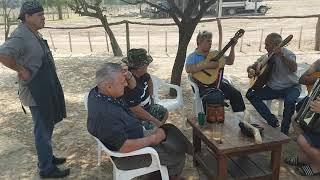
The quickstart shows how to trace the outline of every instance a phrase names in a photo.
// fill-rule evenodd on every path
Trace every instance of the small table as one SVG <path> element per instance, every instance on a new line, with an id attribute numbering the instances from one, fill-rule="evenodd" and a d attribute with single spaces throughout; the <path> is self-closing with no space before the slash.
<path id="1" fill-rule="evenodd" d="M 221 131 L 222 133 L 222 143 L 217 142 L 211 137 L 215 127 L 211 124 L 206 123 L 204 126 L 199 126 L 196 118 L 188 118 L 188 123 L 192 126 L 193 132 L 193 140 L 194 154 L 193 159 L 195 167 L 199 165 L 205 170 L 206 174 L 219 180 L 232 179 L 250 179 L 254 178 L 265 179 L 279 179 L 280 164 L 282 149 L 282 145 L 289 142 L 289 137 L 282 133 L 277 129 L 262 123 L 252 122 L 250 123 L 256 123 L 264 127 L 263 135 L 261 144 L 256 144 L 253 138 L 247 137 L 242 134 L 238 125 L 239 120 L 233 119 L 230 114 L 226 114 L 224 124 Z M 271 166 L 269 165 L 268 160 L 269 156 L 264 153 L 259 152 L 271 151 L 271 158 L 270 162 Z M 200 146 L 202 141 L 206 146 L 202 147 Z"/>

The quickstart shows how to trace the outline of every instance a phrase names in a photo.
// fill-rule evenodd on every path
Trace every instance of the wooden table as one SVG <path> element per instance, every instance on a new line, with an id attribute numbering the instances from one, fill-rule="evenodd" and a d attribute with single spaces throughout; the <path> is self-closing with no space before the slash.
<path id="1" fill-rule="evenodd" d="M 188 123 L 192 126 L 193 132 L 193 138 L 194 154 L 193 159 L 195 167 L 196 166 L 200 165 L 210 177 L 221 180 L 230 179 L 279 179 L 280 164 L 282 148 L 282 144 L 286 143 L 290 140 L 287 136 L 280 132 L 280 129 L 276 129 L 261 122 L 254 122 L 264 127 L 262 139 L 264 141 L 260 144 L 256 144 L 253 138 L 247 137 L 242 134 L 238 125 L 239 120 L 232 119 L 231 115 L 226 114 L 225 121 L 222 130 L 222 143 L 220 144 L 211 138 L 215 127 L 211 124 L 206 123 L 204 126 L 199 126 L 195 118 L 188 118 Z M 271 151 L 271 159 L 269 164 L 269 155 L 265 153 L 260 153 L 266 151 Z M 201 142 L 202 142 L 206 145 L 201 148 Z"/>

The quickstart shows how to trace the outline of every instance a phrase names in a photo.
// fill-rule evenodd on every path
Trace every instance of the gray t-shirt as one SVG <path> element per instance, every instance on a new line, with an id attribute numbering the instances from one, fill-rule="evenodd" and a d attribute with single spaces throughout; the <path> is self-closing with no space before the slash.
<path id="1" fill-rule="evenodd" d="M 268 82 L 267 81 L 267 86 L 275 90 L 280 90 L 291 87 L 296 86 L 300 91 L 300 87 L 298 83 L 299 79 L 296 73 L 297 72 L 291 72 L 288 67 L 283 61 L 284 60 L 280 59 L 282 57 L 274 56 L 274 64 L 271 72 L 271 76 Z M 296 62 L 296 56 L 294 53 L 289 50 L 285 48 L 283 48 L 283 54 L 288 60 Z"/>
<path id="2" fill-rule="evenodd" d="M 35 75 L 40 67 L 42 63 L 42 57 L 44 56 L 44 52 L 42 47 L 39 41 L 40 37 L 34 33 L 24 24 L 20 23 L 16 29 L 12 33 L 6 42 L 0 46 L 0 54 L 6 56 L 10 57 L 15 60 L 17 64 L 21 65 L 31 71 L 32 76 L 30 80 L 26 81 L 19 80 L 19 97 L 24 106 L 36 106 L 36 104 L 32 97 L 30 92 L 26 85 Z"/>

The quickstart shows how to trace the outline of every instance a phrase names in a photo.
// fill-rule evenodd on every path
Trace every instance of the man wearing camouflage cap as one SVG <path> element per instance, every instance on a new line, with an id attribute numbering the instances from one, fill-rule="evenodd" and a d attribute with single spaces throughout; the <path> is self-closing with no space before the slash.
<path id="1" fill-rule="evenodd" d="M 153 97 L 153 84 L 150 75 L 147 71 L 148 66 L 153 60 L 151 56 L 147 54 L 145 49 L 139 48 L 141 49 L 130 49 L 126 58 L 122 59 L 122 62 L 126 63 L 129 68 L 129 70 L 133 75 L 136 80 L 136 87 L 132 89 L 126 87 L 125 91 L 124 98 L 129 106 L 131 111 L 140 119 L 143 120 L 144 127 L 148 130 L 154 129 L 155 126 L 158 127 L 162 125 L 166 121 L 168 117 L 168 113 L 167 109 L 160 105 L 154 104 Z"/>
<path id="2" fill-rule="evenodd" d="M 61 170 L 56 166 L 67 161 L 65 158 L 56 158 L 52 151 L 51 140 L 55 123 L 59 122 L 66 117 L 66 111 L 63 91 L 56 73 L 56 69 L 53 58 L 47 43 L 41 36 L 38 31 L 44 27 L 45 23 L 45 19 L 42 5 L 36 1 L 27 1 L 22 4 L 19 17 L 21 22 L 13 32 L 8 40 L 4 44 L 0 46 L 0 62 L 5 66 L 17 72 L 19 81 L 19 90 L 18 92 L 20 100 L 23 105 L 28 106 L 31 112 L 34 125 L 35 144 L 38 157 L 38 165 L 40 177 L 45 178 L 61 178 L 69 175 L 70 169 Z"/>

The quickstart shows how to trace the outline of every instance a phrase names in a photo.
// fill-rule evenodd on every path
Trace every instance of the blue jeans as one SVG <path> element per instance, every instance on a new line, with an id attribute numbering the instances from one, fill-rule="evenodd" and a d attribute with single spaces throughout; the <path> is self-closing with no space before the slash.
<path id="1" fill-rule="evenodd" d="M 280 90 L 274 90 L 268 87 L 264 87 L 256 90 L 253 90 L 249 89 L 246 95 L 247 98 L 255 108 L 262 117 L 266 120 L 268 124 L 276 128 L 276 124 L 278 121 L 275 115 L 271 113 L 270 109 L 269 109 L 263 101 L 264 100 L 283 99 L 284 103 L 283 120 L 281 124 L 281 130 L 284 134 L 288 134 L 290 126 L 291 120 L 292 115 L 294 114 L 296 101 L 300 94 L 299 88 L 295 87 L 291 87 Z"/>
<path id="2" fill-rule="evenodd" d="M 42 117 L 39 108 L 36 106 L 31 106 L 33 107 L 29 107 L 31 112 L 34 125 L 34 130 L 35 144 L 37 152 L 38 158 L 38 167 L 41 174 L 46 174 L 50 172 L 54 167 L 53 163 L 52 165 L 53 153 L 51 144 L 51 140 L 53 132 L 54 127 L 54 123 L 49 123 L 44 119 Z"/>

